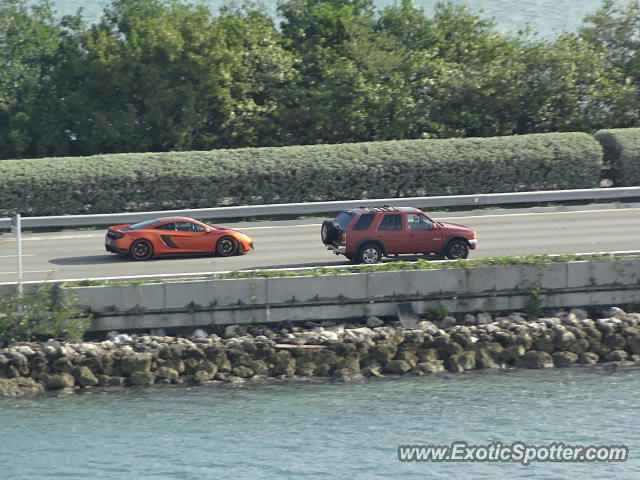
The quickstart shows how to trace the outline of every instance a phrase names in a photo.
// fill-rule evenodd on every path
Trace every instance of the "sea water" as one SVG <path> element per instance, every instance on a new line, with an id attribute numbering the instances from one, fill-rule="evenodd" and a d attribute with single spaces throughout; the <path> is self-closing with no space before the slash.
<path id="1" fill-rule="evenodd" d="M 546 38 L 551 38 L 561 32 L 575 32 L 580 26 L 585 15 L 595 12 L 602 4 L 602 0 L 547 0 L 525 1 L 503 0 L 454 0 L 455 3 L 468 5 L 472 12 L 481 14 L 485 17 L 495 19 L 498 30 L 504 33 L 515 33 L 529 25 L 533 31 Z M 100 17 L 104 6 L 110 3 L 103 0 L 53 0 L 53 5 L 60 16 L 76 13 L 79 8 L 83 8 L 83 15 L 89 22 L 96 22 Z M 232 3 L 227 0 L 198 0 L 190 3 L 203 3 L 209 6 L 213 12 L 218 12 L 220 7 Z M 414 5 L 425 10 L 429 16 L 432 12 L 437 0 L 414 0 Z M 277 0 L 264 0 L 260 2 L 272 16 L 276 17 Z M 374 0 L 374 4 L 377 10 L 399 3 L 394 0 Z M 29 0 L 30 3 L 36 3 L 36 0 Z"/>
<path id="2" fill-rule="evenodd" d="M 353 383 L 319 383 L 295 381 L 273 385 L 213 386 L 161 388 L 136 388 L 115 392 L 0 400 L 0 479 L 22 479 L 300 479 L 562 479 L 640 478 L 640 407 L 640 369 L 575 367 L 568 369 L 451 374 L 422 377 L 386 378 Z M 630 459 L 621 463 L 497 463 L 399 462 L 398 445 L 446 445 L 460 440 L 472 445 L 525 443 L 538 446 L 561 442 L 567 445 L 627 445 Z"/>

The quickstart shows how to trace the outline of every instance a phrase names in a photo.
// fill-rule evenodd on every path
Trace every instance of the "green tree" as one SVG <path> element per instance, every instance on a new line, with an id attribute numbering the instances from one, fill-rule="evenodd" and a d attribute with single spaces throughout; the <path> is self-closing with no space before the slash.
<path id="1" fill-rule="evenodd" d="M 604 0 L 600 9 L 592 14 L 585 16 L 584 25 L 579 31 L 580 38 L 597 47 L 606 54 L 606 58 L 611 67 L 617 67 L 627 76 L 632 77 L 637 84 L 640 80 L 640 3 L 636 0 L 631 0 L 623 8 L 614 0 Z"/>
<path id="2" fill-rule="evenodd" d="M 61 26 L 56 23 L 52 6 L 48 0 L 44 0 L 30 7 L 22 0 L 0 0 L 0 82 L 0 158 L 18 158 L 43 156 L 48 153 L 45 145 L 55 143 L 59 133 L 57 122 L 48 120 L 42 114 L 55 100 L 52 85 L 52 75 L 55 70 L 55 61 L 62 31 Z"/>
<path id="3" fill-rule="evenodd" d="M 399 71 L 405 52 L 387 34 L 376 29 L 376 21 L 371 2 L 362 0 L 341 1 L 331 0 L 293 0 L 280 4 L 279 9 L 282 18 L 281 29 L 287 45 L 300 57 L 297 80 L 285 100 L 281 117 L 283 142 L 304 144 L 347 142 L 396 138 L 405 138 L 413 118 L 411 93 Z"/>
<path id="4" fill-rule="evenodd" d="M 274 91 L 293 74 L 293 58 L 279 44 L 279 39 L 271 21 L 260 11 L 228 11 L 216 19 L 205 5 L 194 6 L 159 0 L 116 0 L 99 22 L 85 33 L 82 39 L 85 55 L 71 70 L 69 90 L 72 97 L 73 134 L 77 154 L 105 152 L 154 151 L 204 149 L 268 144 L 270 140 L 265 124 L 272 121 L 269 116 L 276 108 Z"/>

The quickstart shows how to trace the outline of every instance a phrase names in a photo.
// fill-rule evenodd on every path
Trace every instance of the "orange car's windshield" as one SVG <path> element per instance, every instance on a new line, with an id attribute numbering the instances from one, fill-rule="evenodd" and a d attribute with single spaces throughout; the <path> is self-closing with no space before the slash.
<path id="1" fill-rule="evenodd" d="M 138 223 L 137 223 L 124 228 L 121 230 L 134 230 L 142 228 L 159 223 L 159 220 L 150 220 Z"/>

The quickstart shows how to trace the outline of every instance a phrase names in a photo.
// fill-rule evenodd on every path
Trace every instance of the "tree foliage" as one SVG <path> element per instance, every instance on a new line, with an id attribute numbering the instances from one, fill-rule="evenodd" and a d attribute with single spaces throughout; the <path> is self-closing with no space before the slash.
<path id="1" fill-rule="evenodd" d="M 431 138 L 474 137 L 631 127 L 639 123 L 640 53 L 640 4 L 634 0 L 624 6 L 608 0 L 586 20 L 580 32 L 545 40 L 527 32 L 513 36 L 499 33 L 494 22 L 450 1 L 439 1 L 430 13 L 405 0 L 376 12 L 371 0 L 281 0 L 278 21 L 253 4 L 226 8 L 214 14 L 207 6 L 171 0 L 111 0 L 98 22 L 89 25 L 80 13 L 59 19 L 48 0 L 33 5 L 26 0 L 0 0 L 0 159 L 90 155 L 106 153 L 189 150 Z"/>

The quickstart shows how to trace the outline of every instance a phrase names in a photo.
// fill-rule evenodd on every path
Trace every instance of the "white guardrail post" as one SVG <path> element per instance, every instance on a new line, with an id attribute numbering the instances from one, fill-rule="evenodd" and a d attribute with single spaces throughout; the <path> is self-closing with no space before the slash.
<path id="1" fill-rule="evenodd" d="M 15 236 L 16 242 L 17 270 L 17 283 L 18 295 L 21 300 L 23 292 L 23 287 L 22 283 L 23 279 L 22 256 L 21 231 L 21 214 L 16 214 L 12 219 L 12 230 Z"/>

